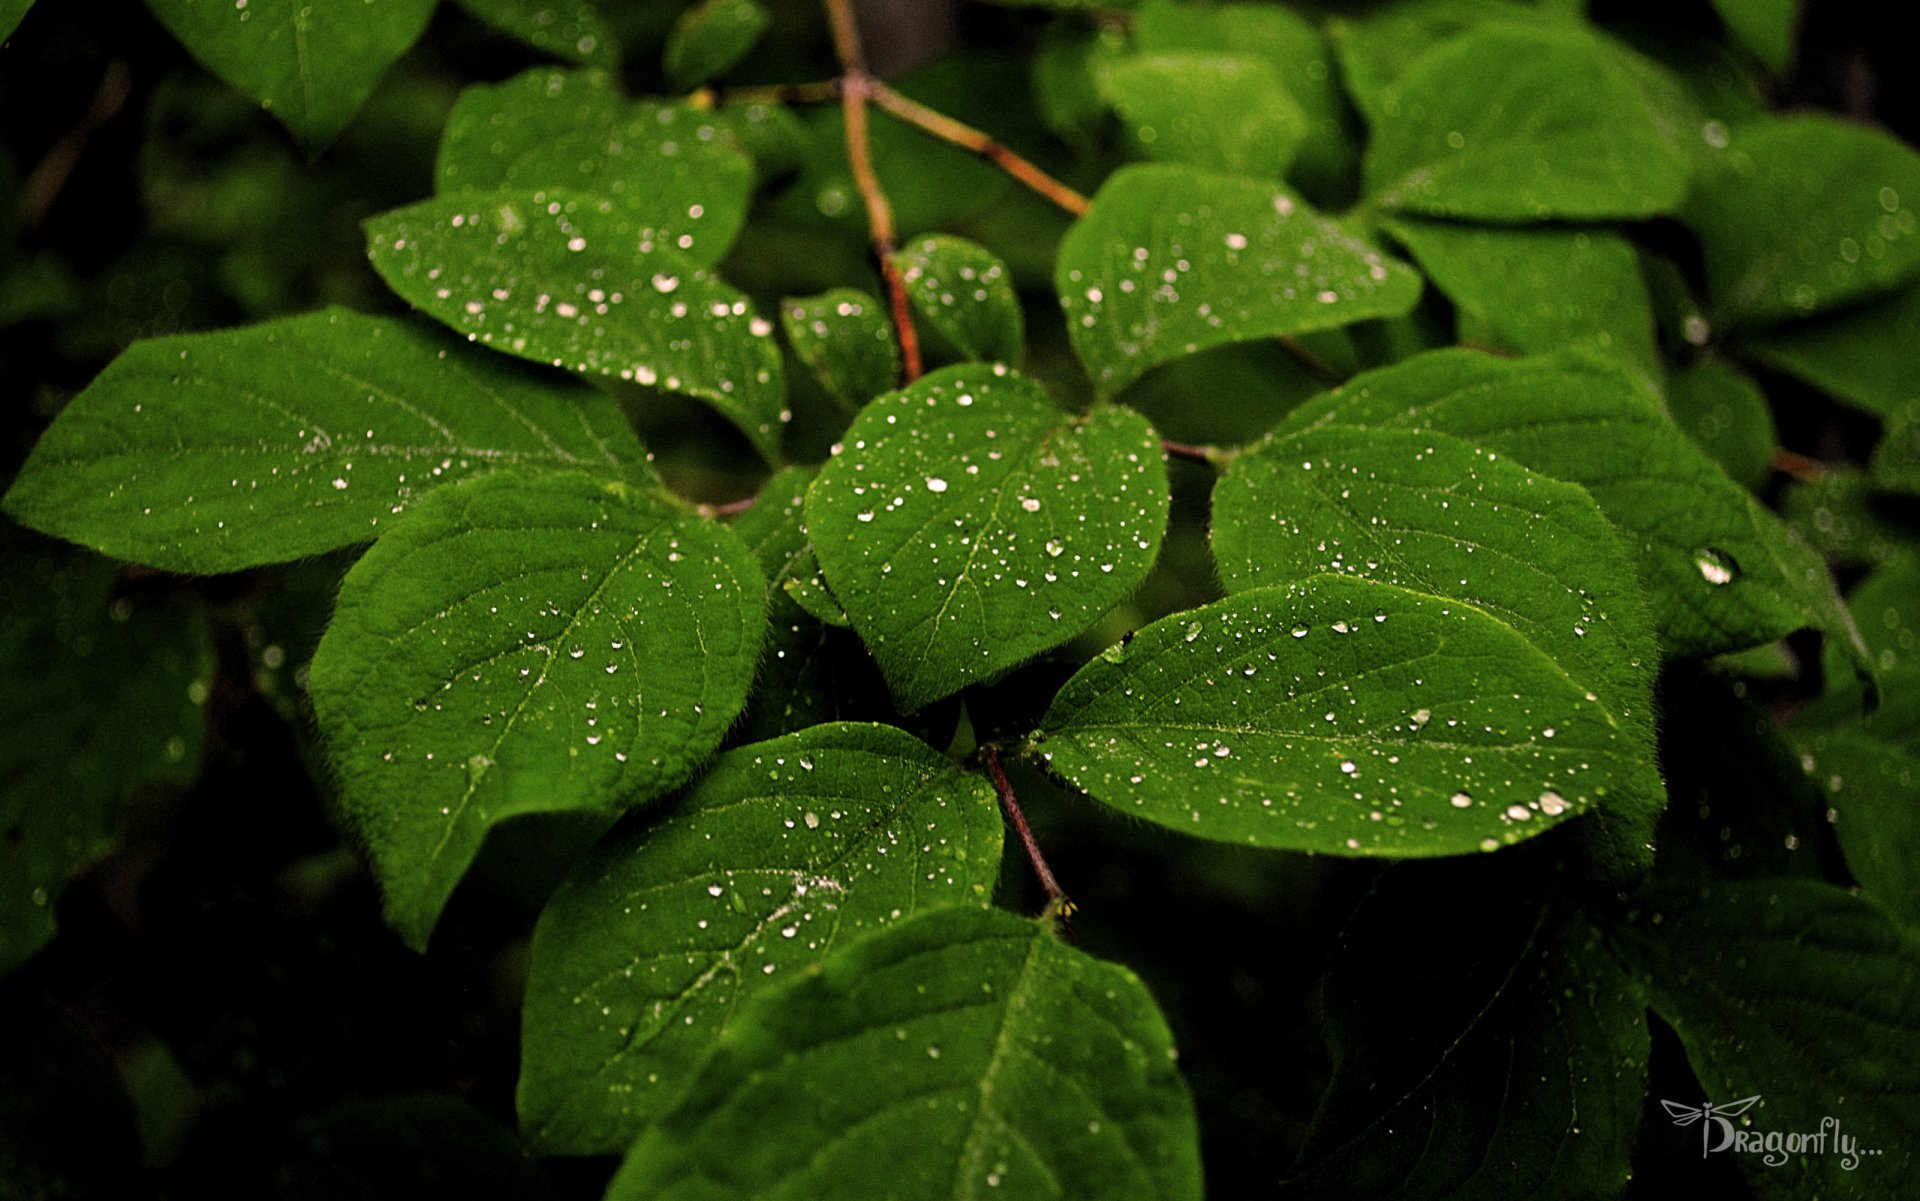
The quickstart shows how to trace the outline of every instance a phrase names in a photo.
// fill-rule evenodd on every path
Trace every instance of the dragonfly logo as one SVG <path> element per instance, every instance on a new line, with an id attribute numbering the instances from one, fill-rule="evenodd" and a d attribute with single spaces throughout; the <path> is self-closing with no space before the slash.
<path id="1" fill-rule="evenodd" d="M 1698 1124 L 1701 1134 L 1702 1157 L 1721 1151 L 1755 1154 L 1768 1166 L 1780 1166 L 1793 1156 L 1833 1154 L 1841 1156 L 1841 1168 L 1850 1171 L 1857 1167 L 1862 1158 L 1881 1154 L 1879 1150 L 1860 1147 L 1857 1137 L 1841 1132 L 1838 1118 L 1822 1117 L 1818 1132 L 1788 1132 L 1754 1129 L 1734 1121 L 1762 1100 L 1759 1094 L 1721 1105 L 1705 1102 L 1697 1106 L 1662 1099 L 1661 1104 L 1675 1124 L 1682 1127 Z"/>

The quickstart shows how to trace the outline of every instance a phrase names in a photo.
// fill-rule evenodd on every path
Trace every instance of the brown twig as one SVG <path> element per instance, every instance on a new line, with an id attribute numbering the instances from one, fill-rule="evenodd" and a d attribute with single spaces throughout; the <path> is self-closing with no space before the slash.
<path id="1" fill-rule="evenodd" d="M 891 317 L 901 352 L 903 382 L 910 383 L 922 374 L 922 360 L 904 279 L 892 256 L 898 248 L 892 209 L 873 167 L 867 119 L 867 101 L 879 84 L 867 71 L 850 0 L 824 0 L 836 53 L 842 71 L 840 93 L 844 115 L 849 167 L 867 214 L 872 248 L 887 291 Z"/>
<path id="2" fill-rule="evenodd" d="M 1771 462 L 1772 468 L 1804 483 L 1819 482 L 1827 473 L 1827 465 L 1816 459 L 1778 446 L 1773 452 Z"/>
<path id="3" fill-rule="evenodd" d="M 1209 466 L 1219 464 L 1227 458 L 1226 453 L 1215 447 L 1180 442 L 1169 439 L 1162 439 L 1162 449 L 1169 457 L 1187 460 Z"/>
<path id="4" fill-rule="evenodd" d="M 752 508 L 760 498 L 758 492 L 751 495 L 728 502 L 702 506 L 708 515 L 718 518 L 735 516 L 745 512 Z"/>
<path id="5" fill-rule="evenodd" d="M 1088 198 L 1051 176 L 992 136 L 919 103 L 876 80 L 870 82 L 870 96 L 875 105 L 905 122 L 941 140 L 962 148 L 986 160 L 1035 192 L 1074 216 L 1084 215 L 1089 206 Z"/>
<path id="6" fill-rule="evenodd" d="M 726 88 L 715 87 L 711 89 L 713 100 L 718 104 L 813 104 L 828 103 L 841 99 L 842 80 L 835 78 L 820 81 Z"/>
<path id="7" fill-rule="evenodd" d="M 1004 769 L 998 748 L 990 743 L 981 748 L 982 758 L 998 795 L 1003 812 L 1021 841 L 1032 868 L 1049 900 L 1049 909 L 1057 914 L 1064 928 L 1070 930 L 1069 920 L 1072 906 L 1047 863 L 1029 826 Z"/>
<path id="8" fill-rule="evenodd" d="M 108 65 L 89 107 L 74 127 L 49 149 L 21 186 L 20 212 L 23 225 L 29 229 L 37 227 L 66 184 L 94 134 L 122 111 L 130 93 L 131 73 L 125 61 L 115 60 Z"/>

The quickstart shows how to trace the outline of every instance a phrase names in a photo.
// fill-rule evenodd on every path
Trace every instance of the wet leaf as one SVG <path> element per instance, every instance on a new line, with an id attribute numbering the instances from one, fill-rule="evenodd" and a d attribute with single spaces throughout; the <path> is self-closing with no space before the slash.
<path id="1" fill-rule="evenodd" d="M 685 90 L 723 74 L 751 51 L 772 22 L 771 14 L 756 0 L 703 0 L 681 14 L 669 34 L 664 51 L 664 68 L 670 85 Z"/>
<path id="2" fill-rule="evenodd" d="M 390 65 L 410 48 L 426 27 L 436 0 L 362 0 L 358 5 L 318 4 L 219 3 L 212 0 L 148 0 L 149 9 L 207 69 L 261 104 L 313 152 L 323 149 L 347 127 Z"/>
<path id="3" fill-rule="evenodd" d="M 1388 208 L 1440 216 L 1498 221 L 1582 220 L 1643 217 L 1674 211 L 1688 192 L 1689 159 L 1654 112 L 1635 75 L 1616 48 L 1578 27 L 1490 24 L 1444 42 L 1418 59 L 1384 95 L 1365 164 L 1373 199 Z"/>
<path id="4" fill-rule="evenodd" d="M 786 412 L 782 368 L 770 323 L 755 315 L 749 301 L 604 197 L 555 191 L 509 192 L 463 192 L 384 213 L 366 223 L 370 258 L 384 280 L 409 302 L 472 340 L 515 356 L 700 397 L 737 426 L 765 458 L 775 457 Z"/>
<path id="5" fill-rule="evenodd" d="M 1117 113 L 1139 157 L 1276 180 L 1287 171 L 1308 131 L 1308 118 L 1287 90 L 1274 67 L 1258 57 L 1180 50 L 1133 54 L 1112 58 L 1097 65 L 1096 82 L 1101 96 Z"/>
<path id="6" fill-rule="evenodd" d="M 866 292 L 841 287 L 812 297 L 783 299 L 780 303 L 783 329 L 796 354 L 829 393 L 850 409 L 857 409 L 882 392 L 892 390 L 900 380 L 900 355 L 892 324 L 882 303 Z"/>
<path id="7" fill-rule="evenodd" d="M 1370 580 L 1321 575 L 1284 587 L 1259 587 L 1156 621 L 1083 667 L 1057 695 L 1034 742 L 1044 763 L 1074 786 L 1115 809 L 1200 837 L 1259 846 L 1363 856 L 1424 857 L 1493 850 L 1532 836 L 1601 803 L 1641 811 L 1652 805 L 1643 743 L 1556 662 L 1504 622 L 1465 604 Z"/>
<path id="8" fill-rule="evenodd" d="M 1823 316 L 1769 327 L 1737 342 L 1736 349 L 1742 356 L 1793 375 L 1846 404 L 1881 417 L 1891 417 L 1914 396 L 1914 380 L 1920 376 L 1920 288 L 1908 288 L 1886 299 Z"/>
<path id="9" fill-rule="evenodd" d="M 1103 396 L 1118 392 L 1153 367 L 1212 346 L 1338 327 L 1365 319 L 1408 312 L 1419 297 L 1419 279 L 1410 269 L 1349 233 L 1278 185 L 1171 165 L 1136 165 L 1113 173 L 1062 242 L 1055 278 L 1075 350 Z"/>
<path id="10" fill-rule="evenodd" d="M 1060 411 L 1037 383 L 996 366 L 966 365 L 942 370 L 866 406 L 844 437 L 844 451 L 829 462 L 807 494 L 806 521 L 828 584 L 881 666 L 899 707 L 907 713 L 1080 634 L 1136 588 L 1155 561 L 1167 520 L 1168 490 L 1160 443 L 1144 419 L 1124 408 L 1102 408 L 1081 419 Z"/>
<path id="11" fill-rule="evenodd" d="M 333 310 L 227 331 L 138 342 L 67 406 L 43 437 L 3 502 L 7 512 L 21 522 L 125 559 L 176 571 L 219 572 L 294 559 L 373 539 L 422 496 L 444 484 L 506 467 L 582 471 L 640 483 L 646 479 L 645 453 L 616 405 L 603 394 L 567 379 L 527 370 L 407 323 Z"/>
<path id="12" fill-rule="evenodd" d="M 564 59 L 610 70 L 618 67 L 621 55 L 621 43 L 591 0 L 454 0 L 467 13 L 530 46 Z"/>
<path id="13" fill-rule="evenodd" d="M 916 313 L 967 359 L 1017 364 L 1023 351 L 1024 321 L 1005 264 L 983 246 L 954 236 L 934 235 L 915 239 L 894 256 Z"/>
<path id="14" fill-rule="evenodd" d="M 1520 23 L 1564 27 L 1569 24 L 1567 14 L 1548 4 L 1514 4 L 1504 0 L 1400 0 L 1396 3 L 1339 13 L 1328 22 L 1338 61 L 1340 80 L 1371 126 L 1383 119 L 1386 93 L 1427 51 L 1479 25 Z"/>
<path id="15" fill-rule="evenodd" d="M 1770 478 L 1776 441 L 1773 419 L 1764 394 L 1750 378 L 1726 363 L 1710 360 L 1671 373 L 1666 384 L 1666 408 L 1676 424 L 1736 481 L 1757 493 Z"/>
<path id="16" fill-rule="evenodd" d="M 745 1005 L 864 934 L 936 906 L 986 904 L 999 868 L 1002 819 L 985 777 L 966 772 L 910 735 L 883 725 L 830 724 L 728 752 L 715 761 L 686 796 L 652 822 L 624 829 L 597 848 L 543 910 L 532 953 L 518 1102 L 524 1131 L 545 1154 L 591 1154 L 624 1151 L 649 1122 L 666 1114 Z"/>
<path id="17" fill-rule="evenodd" d="M 1144 986 L 1126 969 L 1096 960 L 1060 942 L 1045 927 L 1001 911 L 950 909 L 928 914 L 838 951 L 818 970 L 743 1007 L 679 1107 L 637 1142 L 608 1191 L 609 1201 L 764 1196 L 776 1188 L 848 1199 L 982 1197 L 1196 1199 L 1202 1194 L 1192 1103 L 1173 1066 L 1172 1038 Z M 780 1138 L 763 1137 L 773 1113 L 779 1114 Z"/>
<path id="18" fill-rule="evenodd" d="M 369 850 L 383 882 L 388 919 L 412 947 L 423 947 L 442 907 L 491 826 L 519 814 L 576 810 L 613 816 L 689 779 L 744 705 L 766 621 L 765 583 L 751 554 L 731 532 L 640 491 L 578 475 L 521 476 L 503 473 L 435 492 L 370 550 L 350 572 L 311 668 L 313 703 L 340 777 L 343 808 Z"/>

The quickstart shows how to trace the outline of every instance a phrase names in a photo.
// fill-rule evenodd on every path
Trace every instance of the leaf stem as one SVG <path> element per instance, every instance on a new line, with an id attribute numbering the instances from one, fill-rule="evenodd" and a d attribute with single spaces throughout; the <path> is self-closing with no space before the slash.
<path id="1" fill-rule="evenodd" d="M 1049 901 L 1049 911 L 1057 914 L 1063 928 L 1070 932 L 1069 918 L 1073 908 L 1046 861 L 1019 804 L 1003 765 L 998 747 L 989 743 L 981 747 L 981 756 L 998 796 L 1003 812 L 1021 841 L 1031 866 Z"/>
<path id="2" fill-rule="evenodd" d="M 1344 375 L 1292 337 L 1287 335 L 1277 335 L 1276 340 L 1294 359 L 1329 387 L 1339 387 L 1347 382 Z"/>
<path id="3" fill-rule="evenodd" d="M 879 84 L 868 72 L 850 0 L 823 0 L 830 24 L 836 56 L 842 71 L 839 90 L 845 122 L 849 168 L 867 213 L 871 246 L 887 291 L 892 322 L 901 352 L 903 383 L 911 383 L 922 375 L 922 361 L 905 282 L 892 257 L 897 249 L 897 236 L 891 206 L 874 170 L 867 121 L 867 101 Z"/>
<path id="4" fill-rule="evenodd" d="M 1208 445 L 1191 444 L 1163 438 L 1161 443 L 1164 453 L 1171 457 L 1211 466 L 1223 467 L 1233 459 L 1238 452 Z"/>
<path id="5" fill-rule="evenodd" d="M 746 104 L 813 104 L 830 103 L 840 99 L 843 91 L 842 79 L 835 78 L 819 81 L 711 89 L 712 99 L 717 103 Z"/>
<path id="6" fill-rule="evenodd" d="M 1081 216 L 1090 207 L 1088 198 L 1045 172 L 994 137 L 911 99 L 877 80 L 868 83 L 874 104 L 892 115 L 934 137 L 964 149 L 988 161 L 1019 182 L 1072 215 Z"/>

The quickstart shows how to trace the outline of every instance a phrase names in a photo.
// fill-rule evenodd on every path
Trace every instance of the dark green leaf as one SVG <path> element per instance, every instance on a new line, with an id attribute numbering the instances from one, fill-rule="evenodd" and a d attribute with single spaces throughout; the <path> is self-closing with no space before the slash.
<path id="1" fill-rule="evenodd" d="M 368 552 L 349 574 L 311 670 L 313 701 L 340 775 L 343 807 L 370 850 L 383 881 L 389 920 L 413 947 L 424 946 L 435 919 L 491 825 L 518 814 L 565 811 L 614 814 L 682 784 L 717 745 L 744 703 L 766 622 L 765 584 L 752 555 L 731 532 L 625 486 L 572 474 L 526 477 L 503 473 L 435 492 Z"/>
<path id="2" fill-rule="evenodd" d="M 1208 347 L 1337 327 L 1365 319 L 1409 312 L 1419 296 L 1419 279 L 1409 268 L 1358 239 L 1275 184 L 1170 165 L 1137 165 L 1113 173 L 1062 242 L 1055 278 L 1075 350 L 1103 396 L 1115 394 L 1153 367 Z"/>
<path id="3" fill-rule="evenodd" d="M 0 0 L 0 43 L 11 37 L 26 14 L 31 9 L 33 0 Z"/>
<path id="4" fill-rule="evenodd" d="M 1752 54 L 1774 75 L 1785 74 L 1793 55 L 1799 6 L 1796 0 L 1712 0 L 1712 5 L 1735 42 Z"/>
<path id="5" fill-rule="evenodd" d="M 558 192 L 464 192 L 385 213 L 367 222 L 370 258 L 391 287 L 424 312 L 493 349 L 580 372 L 624 379 L 700 397 L 721 412 L 769 459 L 775 457 L 785 421 L 784 376 L 771 324 L 755 315 L 748 300 L 604 197 Z"/>
<path id="6" fill-rule="evenodd" d="M 665 72 L 670 85 L 684 90 L 721 75 L 749 53 L 771 24 L 771 16 L 757 0 L 704 0 L 682 14 L 669 34 L 664 51 Z"/>
<path id="7" fill-rule="evenodd" d="M 1546 353 L 1569 347 L 1583 347 L 1624 360 L 1650 375 L 1658 368 L 1651 303 L 1634 247 L 1620 234 L 1602 228 L 1578 229 L 1559 226 L 1509 229 L 1464 226 L 1402 218 L 1387 227 L 1407 248 L 1421 269 L 1458 309 L 1462 336 L 1480 335 L 1497 348 L 1524 353 Z"/>
<path id="8" fill-rule="evenodd" d="M 1471 875 L 1393 870 L 1368 896 L 1344 933 L 1324 987 L 1334 1072 L 1302 1154 L 1306 1169 L 1295 1184 L 1299 1195 L 1396 1198 L 1614 1197 L 1628 1182 L 1645 1081 L 1649 1042 L 1643 991 L 1610 956 L 1594 926 L 1553 902 L 1549 889 L 1476 864 Z"/>
<path id="9" fill-rule="evenodd" d="M 1752 490 L 1759 491 L 1770 478 L 1776 441 L 1773 419 L 1764 394 L 1750 378 L 1725 363 L 1711 360 L 1671 373 L 1666 386 L 1667 409 L 1674 422 L 1736 481 Z"/>
<path id="10" fill-rule="evenodd" d="M 1908 503 L 1876 495 L 1862 470 L 1835 469 L 1824 472 L 1816 479 L 1792 484 L 1781 499 L 1782 514 L 1794 530 L 1822 553 L 1845 565 L 1873 565 L 1920 552 L 1920 514 Z"/>
<path id="11" fill-rule="evenodd" d="M 608 1192 L 609 1201 L 669 1201 L 779 1195 L 910 1201 L 958 1196 L 1161 1201 L 1201 1197 L 1197 1139 L 1191 1103 L 1174 1067 L 1172 1039 L 1148 992 L 1130 972 L 1071 949 L 1043 926 L 1000 911 L 951 909 L 931 913 L 837 951 L 818 969 L 740 1011 L 680 1106 L 636 1144 Z"/>
<path id="12" fill-rule="evenodd" d="M 1869 466 L 1869 476 L 1876 489 L 1909 497 L 1920 496 L 1920 400 L 1911 400 L 1888 416 L 1882 439 L 1873 452 Z"/>
<path id="13" fill-rule="evenodd" d="M 1914 396 L 1914 380 L 1920 377 L 1920 288 L 1908 288 L 1886 299 L 1802 322 L 1791 322 L 1766 329 L 1740 341 L 1736 348 L 1741 355 L 1790 374 L 1851 406 L 1885 418 L 1893 415 Z"/>
<path id="14" fill-rule="evenodd" d="M 1210 169 L 1277 180 L 1286 172 L 1306 135 L 1309 122 L 1272 65 L 1257 57 L 1181 50 L 1129 55 L 1099 63 L 1096 83 L 1104 100 L 1115 109 L 1138 155 L 1149 159 L 1191 164 Z"/>
<path id="15" fill-rule="evenodd" d="M 908 290 L 909 297 L 917 313 L 967 359 L 1018 364 L 1024 345 L 1024 321 L 1004 263 L 987 249 L 965 239 L 944 235 L 934 235 L 915 239 L 893 257 Z"/>
<path id="16" fill-rule="evenodd" d="M 1909 926 L 1920 928 L 1920 739 L 1909 738 L 1905 745 L 1867 730 L 1839 728 L 1810 730 L 1802 739 L 1803 765 L 1824 791 L 1832 813 L 1834 830 L 1850 871 L 1864 893 L 1878 901 Z M 1910 689 L 1920 685 L 1920 673 L 1911 673 L 1887 686 Z"/>
<path id="17" fill-rule="evenodd" d="M 454 0 L 467 13 L 526 44 L 563 59 L 609 69 L 617 68 L 622 53 L 619 41 L 591 0 Z"/>
<path id="18" fill-rule="evenodd" d="M 299 1124 L 289 1160 L 282 1166 L 274 1195 L 284 1201 L 409 1201 L 432 1196 L 486 1197 L 491 1201 L 551 1201 L 553 1190 L 539 1169 L 527 1160 L 511 1132 L 471 1102 L 451 1096 L 425 1093 L 373 1100 L 349 1100 Z"/>
<path id="19" fill-rule="evenodd" d="M 1056 696 L 1034 744 L 1053 771 L 1109 806 L 1190 834 L 1252 845 L 1353 855 L 1420 857 L 1492 850 L 1536 834 L 1601 803 L 1644 812 L 1650 780 L 1641 739 L 1618 725 L 1592 692 L 1510 626 L 1470 606 L 1375 581 L 1320 575 L 1290 586 L 1257 588 L 1155 622 L 1083 667 Z"/>
<path id="20" fill-rule="evenodd" d="M 986 903 L 999 869 L 1001 822 L 991 786 L 905 733 L 883 725 L 825 725 L 729 752 L 716 760 L 688 795 L 655 821 L 623 831 L 599 847 L 546 906 L 535 934 L 518 1105 L 527 1136 L 545 1153 L 588 1154 L 624 1151 L 648 1122 L 666 1113 L 743 1006 L 864 933 L 931 907 Z"/>
<path id="21" fill-rule="evenodd" d="M 1364 376 L 1294 412 L 1281 427 L 1290 432 L 1321 424 L 1379 425 L 1448 433 L 1511 457 L 1538 472 L 1583 485 L 1635 545 L 1664 654 L 1678 656 L 1715 654 L 1770 642 L 1798 628 L 1816 625 L 1844 647 L 1857 648 L 1857 635 L 1839 602 L 1826 563 L 1677 430 L 1642 384 L 1604 361 L 1574 354 L 1511 361 L 1465 351 L 1437 351 Z"/>
<path id="22" fill-rule="evenodd" d="M 1618 752 L 1639 759 L 1638 779 L 1612 797 L 1608 819 L 1618 835 L 1607 856 L 1612 877 L 1625 878 L 1644 861 L 1664 795 L 1654 770 L 1652 681 L 1658 658 L 1646 606 L 1627 547 L 1583 489 L 1535 474 L 1501 456 L 1443 434 L 1330 427 L 1274 439 L 1236 460 L 1214 491 L 1212 535 L 1215 556 L 1229 593 L 1282 584 L 1323 571 L 1383 581 L 1423 595 L 1472 606 L 1550 660 L 1599 707 L 1597 717 L 1621 736 Z"/>
<path id="23" fill-rule="evenodd" d="M 1080 634 L 1137 588 L 1156 558 L 1168 516 L 1168 488 L 1160 442 L 1143 418 L 1123 408 L 1108 406 L 1079 419 L 1061 411 L 1039 385 L 1000 366 L 966 365 L 943 370 L 867 406 L 844 435 L 844 451 L 829 462 L 807 495 L 807 524 L 828 584 L 880 664 L 899 707 L 907 713 Z"/>
<path id="24" fill-rule="evenodd" d="M 1504 221 L 1641 217 L 1673 211 L 1686 195 L 1690 161 L 1651 108 L 1636 75 L 1617 48 L 1578 28 L 1494 24 L 1457 36 L 1421 57 L 1383 97 L 1381 113 L 1367 150 L 1367 178 L 1375 200 L 1388 207 L 1434 215 Z"/>
<path id="25" fill-rule="evenodd" d="M 1493 23 L 1523 23 L 1565 27 L 1567 15 L 1548 4 L 1519 4 L 1506 0 L 1401 0 L 1386 5 L 1361 7 L 1335 16 L 1328 25 L 1337 54 L 1341 81 L 1370 125 L 1382 121 L 1385 94 L 1423 55 L 1444 42 L 1478 25 Z"/>
<path id="26" fill-rule="evenodd" d="M 10 516 L 115 556 L 176 571 L 217 572 L 298 558 L 370 540 L 420 497 L 441 485 L 506 466 L 585 471 L 638 483 L 645 479 L 645 454 L 616 405 L 602 393 L 560 377 L 535 373 L 409 324 L 334 309 L 223 333 L 197 334 L 138 343 L 117 359 L 64 410 L 42 439 L 3 502 Z"/>
<path id="27" fill-rule="evenodd" d="M 857 409 L 882 392 L 894 389 L 900 378 L 900 355 L 893 328 L 884 306 L 869 294 L 852 288 L 839 288 L 813 297 L 784 299 L 780 303 L 784 331 L 798 358 L 806 365 L 827 391 L 850 409 Z"/>
<path id="28" fill-rule="evenodd" d="M 0 1018 L 10 1035 L 0 1043 L 0 1185 L 9 1201 L 39 1201 L 43 1198 L 126 1196 L 139 1191 L 144 1183 L 136 1174 L 141 1154 L 140 1140 L 120 1072 L 97 1038 L 28 989 L 0 993 Z"/>
<path id="29" fill-rule="evenodd" d="M 387 69 L 423 33 L 436 0 L 364 0 L 351 6 L 337 3 L 233 4 L 209 0 L 146 0 L 154 15 L 213 73 L 256 100 L 312 150 L 323 149 L 346 128 Z"/>
<path id="30" fill-rule="evenodd" d="M 1802 115 L 1775 119 L 1739 132 L 1717 167 L 1698 180 L 1683 217 L 1701 241 L 1710 294 L 1718 319 L 1727 324 L 1760 325 L 1823 311 L 1890 292 L 1920 275 L 1920 236 L 1912 206 L 1920 197 L 1920 154 L 1885 133 L 1829 117 Z"/>
<path id="31" fill-rule="evenodd" d="M 539 68 L 497 84 L 466 88 L 445 125 L 436 166 L 436 189 L 442 193 L 504 189 L 528 192 L 551 189 L 591 192 L 611 202 L 620 216 L 707 268 L 723 258 L 743 224 L 752 188 L 752 163 L 722 135 L 714 113 L 686 106 L 625 102 L 605 73 Z"/>
<path id="32" fill-rule="evenodd" d="M 1760 1153 L 1730 1153 L 1761 1198 L 1876 1198 L 1898 1195 L 1914 1172 L 1912 1131 L 1920 1126 L 1920 937 L 1894 923 L 1880 907 L 1823 882 L 1795 878 L 1730 882 L 1645 896 L 1626 934 L 1630 953 L 1644 971 L 1651 1005 L 1678 1033 L 1707 1100 L 1722 1105 L 1756 1095 L 1763 1099 L 1737 1123 L 1749 1132 L 1817 1135 L 1828 1118 L 1865 1153 L 1853 1168 L 1830 1136 L 1822 1153 L 1778 1156 L 1783 1162 L 1763 1162 Z M 1702 1131 L 1703 1154 L 1727 1139 L 1729 1131 L 1716 1127 Z M 1694 1105 L 1699 1097 L 1667 1098 Z"/>

